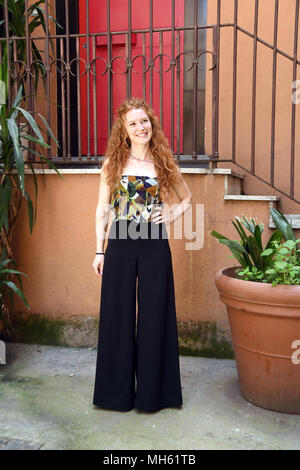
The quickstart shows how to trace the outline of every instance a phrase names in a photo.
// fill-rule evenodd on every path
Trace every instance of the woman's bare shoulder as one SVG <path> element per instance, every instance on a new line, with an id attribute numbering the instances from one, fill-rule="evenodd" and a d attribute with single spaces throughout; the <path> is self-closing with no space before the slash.
<path id="1" fill-rule="evenodd" d="M 103 161 L 102 160 L 102 164 L 101 168 L 103 168 L 101 169 L 106 168 L 110 161 L 110 157 L 105 157 Z"/>
<path id="2" fill-rule="evenodd" d="M 102 163 L 101 169 L 101 173 L 107 177 L 108 175 L 108 166 L 110 162 L 110 161 L 109 157 L 105 157 L 105 158 Z"/>

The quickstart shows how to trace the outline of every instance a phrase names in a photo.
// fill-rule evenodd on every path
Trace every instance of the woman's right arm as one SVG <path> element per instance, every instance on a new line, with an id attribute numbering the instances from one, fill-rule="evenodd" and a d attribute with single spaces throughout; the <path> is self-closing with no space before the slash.
<path id="1" fill-rule="evenodd" d="M 96 253 L 104 252 L 104 246 L 106 231 L 107 226 L 110 212 L 111 192 L 106 180 L 107 174 L 107 166 L 108 160 L 106 159 L 102 166 L 99 188 L 98 202 L 97 204 L 95 221 L 96 235 Z M 95 257 L 92 266 L 94 270 L 97 275 L 102 275 L 103 271 L 104 255 L 95 255 Z"/>

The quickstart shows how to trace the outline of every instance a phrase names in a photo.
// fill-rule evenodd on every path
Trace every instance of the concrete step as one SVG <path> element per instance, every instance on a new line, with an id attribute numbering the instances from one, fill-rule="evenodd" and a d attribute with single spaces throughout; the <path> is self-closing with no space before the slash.
<path id="1" fill-rule="evenodd" d="M 224 196 L 224 200 L 229 201 L 236 201 L 240 203 L 244 201 L 249 203 L 250 202 L 267 202 L 268 204 L 269 217 L 268 218 L 269 224 L 269 228 L 276 228 L 269 210 L 274 206 L 276 209 L 277 204 L 280 200 L 280 196 L 268 195 L 249 195 L 241 194 L 242 190 L 242 182 L 245 175 L 238 175 L 233 173 L 226 175 L 225 180 Z M 292 222 L 292 228 L 300 228 L 300 215 L 296 214 L 285 214 L 288 220 Z"/>
<path id="2" fill-rule="evenodd" d="M 291 225 L 293 229 L 300 229 L 300 214 L 284 214 L 284 215 Z M 276 228 L 276 227 L 270 214 L 269 223 L 269 227 L 272 228 Z"/>

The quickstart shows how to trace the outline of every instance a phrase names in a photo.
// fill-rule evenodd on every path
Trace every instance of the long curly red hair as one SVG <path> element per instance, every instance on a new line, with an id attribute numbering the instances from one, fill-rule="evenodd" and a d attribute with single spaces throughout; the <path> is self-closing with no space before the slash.
<path id="1" fill-rule="evenodd" d="M 160 123 L 153 109 L 142 99 L 133 97 L 124 101 L 118 109 L 116 118 L 112 127 L 111 134 L 108 142 L 105 160 L 109 159 L 106 166 L 107 174 L 106 180 L 112 192 L 121 178 L 123 169 L 125 166 L 131 145 L 125 126 L 125 116 L 127 112 L 133 109 L 143 109 L 147 114 L 150 120 L 152 127 L 152 136 L 149 145 L 149 149 L 152 155 L 159 185 L 160 189 L 160 196 L 163 201 L 167 200 L 173 193 L 173 186 L 180 176 L 180 172 Z"/>

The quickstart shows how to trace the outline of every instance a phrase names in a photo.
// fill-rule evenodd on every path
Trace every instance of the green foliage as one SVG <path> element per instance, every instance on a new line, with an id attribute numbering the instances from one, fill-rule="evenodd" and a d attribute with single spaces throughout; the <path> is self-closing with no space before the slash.
<path id="1" fill-rule="evenodd" d="M 291 226 L 283 214 L 278 210 L 271 208 L 270 212 L 277 228 L 275 230 L 264 248 L 262 244 L 262 235 L 264 227 L 262 223 L 256 224 L 253 218 L 249 221 L 245 216 L 242 221 L 239 217 L 236 217 L 236 223 L 232 221 L 240 237 L 240 240 L 231 240 L 215 231 L 211 231 L 211 235 L 218 239 L 219 242 L 227 246 L 240 264 L 242 268 L 236 270 L 237 274 L 244 280 L 259 282 L 270 283 L 274 286 L 279 284 L 296 285 L 300 285 L 300 250 L 296 248 L 300 240 L 296 240 L 295 235 Z M 243 225 L 250 232 L 250 236 L 244 231 Z"/>
<path id="2" fill-rule="evenodd" d="M 7 0 L 9 19 L 8 27 L 10 36 L 26 38 L 26 5 L 25 0 Z M 10 40 L 9 49 L 9 56 L 11 64 L 17 60 L 18 69 L 13 67 L 12 71 L 16 71 L 16 76 L 12 78 L 12 83 L 17 82 L 18 86 L 22 83 L 24 90 L 27 77 L 25 71 L 27 60 L 27 48 L 25 38 L 15 41 L 16 51 L 13 50 L 13 42 Z M 31 37 L 35 29 L 41 27 L 46 34 L 46 12 L 44 8 L 45 0 L 38 0 L 34 2 L 28 2 L 28 32 Z M 42 77 L 44 88 L 46 83 L 46 76 L 41 53 L 46 51 L 39 49 L 41 42 L 31 38 L 32 70 L 34 76 L 35 90 L 37 89 L 39 79 Z M 8 46 L 4 40 L 0 45 L 2 56 L 7 53 Z M 62 28 L 52 16 L 48 13 L 48 22 L 53 21 L 58 27 Z M 49 42 L 50 48 L 55 56 L 53 42 L 50 38 Z M 5 0 L 0 0 L 0 6 L 4 7 Z M 0 21 L 0 26 L 5 23 L 5 19 Z"/>
<path id="3" fill-rule="evenodd" d="M 251 269 L 247 267 L 236 272 L 245 280 L 258 282 L 271 283 L 273 287 L 279 284 L 284 285 L 300 285 L 300 269 L 298 257 L 300 250 L 297 249 L 297 243 L 300 243 L 300 239 L 295 240 L 289 240 L 281 244 L 277 242 L 273 242 L 272 247 L 265 250 L 261 253 L 261 256 L 272 257 L 268 267 L 265 271 L 259 270 L 255 267 Z"/>
<path id="4" fill-rule="evenodd" d="M 0 333 L 5 319 L 9 325 L 9 314 L 8 309 L 4 302 L 4 294 L 8 293 L 12 302 L 14 295 L 18 295 L 29 309 L 28 303 L 24 296 L 20 274 L 27 276 L 11 267 L 17 265 L 13 258 L 11 245 L 14 226 L 18 216 L 22 200 L 26 201 L 28 213 L 29 226 L 31 234 L 37 215 L 37 204 L 38 186 L 34 168 L 30 161 L 24 161 L 25 152 L 38 157 L 38 161 L 44 170 L 44 164 L 54 169 L 60 177 L 63 177 L 46 155 L 47 150 L 52 147 L 48 144 L 52 141 L 59 146 L 45 118 L 38 113 L 24 108 L 27 98 L 26 91 L 28 74 L 24 72 L 27 64 L 32 65 L 31 72 L 34 77 L 36 91 L 39 78 L 43 79 L 45 85 L 46 76 L 41 53 L 45 53 L 37 47 L 37 40 L 31 37 L 35 29 L 41 27 L 46 33 L 46 12 L 41 6 L 46 3 L 42 0 L 31 2 L 26 13 L 26 0 L 8 0 L 9 21 L 8 26 L 10 36 L 23 37 L 14 41 L 1 41 L 0 48 L 0 201 L 0 254 L 3 265 L 0 269 Z M 35 191 L 35 205 L 26 189 L 25 164 L 31 170 Z M 28 31 L 30 38 L 31 50 L 30 64 L 27 60 L 26 31 L 26 18 L 28 18 Z M 49 19 L 57 24 L 56 20 L 48 14 Z M 19 287 L 13 281 L 14 277 L 18 279 Z M 4 6 L 4 0 L 0 0 L 0 6 Z M 50 39 L 50 48 L 54 51 L 53 45 Z M 5 21 L 1 19 L 0 26 Z M 38 124 L 42 122 L 43 128 Z"/>
<path id="5" fill-rule="evenodd" d="M 7 82 L 8 78 L 6 65 L 0 65 L 0 89 L 4 90 L 4 96 L 1 96 L 0 109 L 0 236 L 0 253 L 2 257 L 2 262 L 7 261 L 15 265 L 12 259 L 11 247 L 12 233 L 14 225 L 18 215 L 22 199 L 26 198 L 30 231 L 32 233 L 37 214 L 37 199 L 38 187 L 34 167 L 30 162 L 26 162 L 31 170 L 35 187 L 35 207 L 25 185 L 25 170 L 24 151 L 38 155 L 42 163 L 46 163 L 51 167 L 55 169 L 59 176 L 62 176 L 53 164 L 42 152 L 51 147 L 45 141 L 43 134 L 48 135 L 58 145 L 46 120 L 38 113 L 29 112 L 21 107 L 22 93 L 22 84 L 19 89 L 12 105 L 8 105 L 8 89 Z M 13 292 L 21 298 L 28 308 L 28 304 L 24 296 L 21 282 L 19 289 L 11 279 L 16 276 L 20 280 L 19 272 L 13 269 L 7 268 L 0 272 L 0 292 L 1 300 L 0 323 L 0 332 L 4 322 L 4 318 L 9 318 L 4 313 L 6 307 L 3 303 L 3 295 L 5 291 Z M 47 130 L 41 128 L 34 118 L 34 114 L 40 116 Z M 26 144 L 29 141 L 33 141 L 40 152 L 38 153 Z"/>
<path id="6" fill-rule="evenodd" d="M 23 156 L 23 152 L 27 149 L 29 153 L 37 154 L 37 152 L 31 148 L 27 147 L 26 142 L 33 141 L 42 151 L 51 147 L 45 141 L 42 133 L 48 133 L 58 146 L 58 143 L 51 131 L 47 122 L 43 118 L 47 131 L 46 131 L 39 126 L 33 116 L 33 114 L 43 117 L 38 113 L 30 113 L 21 107 L 20 103 L 22 99 L 22 84 L 13 103 L 10 107 L 7 102 L 0 104 L 0 170 L 1 182 L 0 189 L 1 202 L 0 213 L 0 232 L 4 227 L 5 231 L 9 229 L 9 214 L 12 192 L 13 189 L 19 191 L 27 202 L 30 230 L 32 232 L 34 222 L 36 218 L 36 206 L 33 213 L 33 204 L 31 199 L 25 188 L 25 164 Z M 45 155 L 38 153 L 41 161 L 46 163 L 51 167 L 61 176 L 55 166 Z M 30 168 L 34 176 L 35 192 L 37 197 L 37 183 L 33 166 L 30 162 L 25 162 Z"/>
<path id="7" fill-rule="evenodd" d="M 3 295 L 6 290 L 8 290 L 12 301 L 12 293 L 18 295 L 24 303 L 27 309 L 31 309 L 30 308 L 27 301 L 23 293 L 22 283 L 20 275 L 22 275 L 28 278 L 26 274 L 14 269 L 8 268 L 8 264 L 17 264 L 12 260 L 5 258 L 5 252 L 3 252 L 1 256 L 0 263 L 0 331 L 4 328 L 7 332 L 11 328 L 11 324 L 10 317 L 7 310 L 4 300 Z M 11 275 L 16 276 L 19 282 L 20 288 L 13 282 L 10 279 Z"/>

